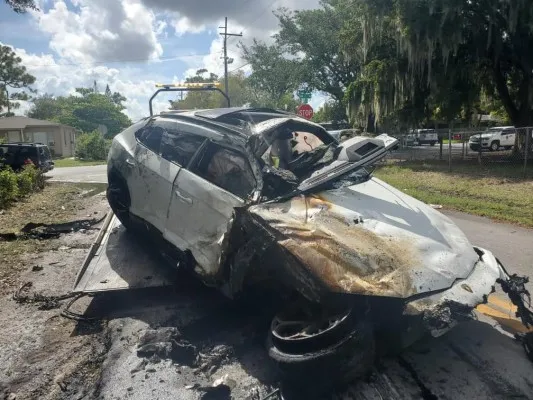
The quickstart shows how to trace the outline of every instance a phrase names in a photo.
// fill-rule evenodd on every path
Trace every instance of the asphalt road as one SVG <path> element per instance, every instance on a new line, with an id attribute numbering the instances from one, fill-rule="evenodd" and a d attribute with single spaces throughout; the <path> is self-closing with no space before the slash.
<path id="1" fill-rule="evenodd" d="M 438 143 L 434 146 L 427 145 L 417 146 L 410 146 L 399 149 L 391 153 L 390 158 L 396 159 L 415 160 L 421 160 L 440 159 L 440 147 Z M 468 143 L 465 143 L 463 149 L 463 143 L 452 143 L 451 148 L 451 154 L 454 159 L 463 158 L 463 151 L 465 158 L 474 158 L 478 156 L 478 153 L 473 151 L 468 147 Z M 512 153 L 508 151 L 503 150 L 495 153 L 484 151 L 482 153 L 482 157 L 488 157 L 489 153 L 492 157 L 495 155 L 503 155 Z M 450 150 L 448 144 L 443 144 L 442 159 L 447 159 Z"/>
<path id="2" fill-rule="evenodd" d="M 520 275 L 533 276 L 533 229 L 522 228 L 514 225 L 495 222 L 487 218 L 480 217 L 458 212 L 445 210 L 444 213 L 453 220 L 466 235 L 472 244 L 486 249 L 492 251 L 495 255 L 509 271 Z M 533 293 L 533 286 L 530 282 L 529 290 Z"/>
<path id="3" fill-rule="evenodd" d="M 64 168 L 56 168 L 46 174 L 52 182 L 69 182 L 100 183 L 107 183 L 107 165 L 99 165 L 95 166 L 68 167 Z"/>

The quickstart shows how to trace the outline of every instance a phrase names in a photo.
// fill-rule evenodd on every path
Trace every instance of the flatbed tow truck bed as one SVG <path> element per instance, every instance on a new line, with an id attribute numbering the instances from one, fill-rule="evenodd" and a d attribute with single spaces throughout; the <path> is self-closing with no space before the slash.
<path id="1" fill-rule="evenodd" d="M 172 280 L 169 274 L 168 268 L 161 268 L 161 261 L 153 254 L 147 252 L 132 233 L 127 232 L 115 215 L 110 211 L 105 219 L 98 236 L 91 248 L 76 278 L 73 291 L 75 293 L 95 294 L 100 292 L 168 286 L 172 285 Z"/>

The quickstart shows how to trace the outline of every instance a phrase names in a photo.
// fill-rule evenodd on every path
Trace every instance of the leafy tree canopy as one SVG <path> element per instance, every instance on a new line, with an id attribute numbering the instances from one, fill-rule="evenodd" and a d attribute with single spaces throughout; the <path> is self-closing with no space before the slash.
<path id="1" fill-rule="evenodd" d="M 76 88 L 76 95 L 53 97 L 49 95 L 44 95 L 33 100 L 33 106 L 27 115 L 34 118 L 54 121 L 74 127 L 84 132 L 91 132 L 98 129 L 99 125 L 104 125 L 107 129 L 107 137 L 111 138 L 120 132 L 131 124 L 130 120 L 122 111 L 124 108 L 121 103 L 126 100 L 120 93 L 116 92 L 110 97 L 105 94 L 99 93 L 95 93 L 93 88 Z M 113 97 L 115 94 L 120 100 L 118 104 Z"/>
<path id="2" fill-rule="evenodd" d="M 8 112 L 2 116 L 12 116 L 11 110 L 20 107 L 16 100 L 29 100 L 28 94 L 21 90 L 25 88 L 32 91 L 31 86 L 35 81 L 36 78 L 27 72 L 26 67 L 21 64 L 22 60 L 16 54 L 11 47 L 0 45 L 0 109 L 6 107 Z M 15 88 L 15 92 L 11 91 Z"/>
<path id="3" fill-rule="evenodd" d="M 230 100 L 232 106 L 243 106 L 248 105 L 252 107 L 266 107 L 286 109 L 291 111 L 295 110 L 297 103 L 293 98 L 292 93 L 280 92 L 276 95 L 272 95 L 269 91 L 254 87 L 251 83 L 251 78 L 245 76 L 244 72 L 237 71 L 229 74 L 228 80 Z M 217 91 L 191 91 L 183 94 L 183 100 L 181 94 L 177 100 L 171 102 L 171 109 L 197 109 L 227 107 L 227 103 L 224 97 Z M 220 90 L 225 91 L 224 80 L 220 77 L 203 69 L 196 72 L 196 76 L 188 78 L 187 82 L 212 82 L 219 81 L 221 85 Z M 204 77 L 208 74 L 209 78 Z"/>
<path id="4" fill-rule="evenodd" d="M 12 8 L 16 13 L 24 13 L 28 10 L 39 10 L 36 4 L 36 0 L 5 0 L 8 6 Z"/>

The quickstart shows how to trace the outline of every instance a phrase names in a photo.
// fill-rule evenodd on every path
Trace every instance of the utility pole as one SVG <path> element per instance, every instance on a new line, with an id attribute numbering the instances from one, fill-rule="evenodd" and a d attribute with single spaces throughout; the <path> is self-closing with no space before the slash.
<path id="1" fill-rule="evenodd" d="M 229 36 L 233 36 L 242 37 L 242 33 L 238 34 L 230 33 L 227 32 L 228 25 L 227 21 L 228 19 L 229 18 L 225 17 L 225 24 L 223 27 L 219 27 L 220 29 L 224 29 L 224 32 L 219 34 L 224 36 L 223 48 L 224 52 L 224 65 L 225 87 L 225 92 L 228 97 L 229 97 L 228 78 L 228 60 L 229 60 L 227 56 L 227 37 Z M 233 62 L 233 58 L 229 62 L 229 63 Z"/>

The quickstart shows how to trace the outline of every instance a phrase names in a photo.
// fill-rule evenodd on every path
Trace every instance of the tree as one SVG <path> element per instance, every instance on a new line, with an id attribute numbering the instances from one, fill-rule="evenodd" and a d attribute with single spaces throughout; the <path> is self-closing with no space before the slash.
<path id="1" fill-rule="evenodd" d="M 98 93 L 94 93 L 94 88 L 76 88 L 77 95 L 54 97 L 47 95 L 38 98 L 33 101 L 33 106 L 28 114 L 30 117 L 55 121 L 67 125 L 72 126 L 84 132 L 91 132 L 98 129 L 100 125 L 106 126 L 107 132 L 106 137 L 111 138 L 131 124 L 130 120 L 122 111 L 124 107 L 115 103 L 115 101 L 104 94 Z M 120 93 L 116 94 L 125 99 Z"/>
<path id="2" fill-rule="evenodd" d="M 8 6 L 12 8 L 16 13 L 24 13 L 28 10 L 34 10 L 39 11 L 39 9 L 36 5 L 36 4 L 35 0 L 5 0 Z"/>
<path id="3" fill-rule="evenodd" d="M 180 99 L 170 102 L 171 106 L 171 109 L 196 109 L 213 108 L 213 102 L 216 101 L 213 96 L 213 92 L 205 91 L 189 91 L 184 96 L 183 91 L 180 95 Z M 208 73 L 207 69 L 199 69 L 194 76 L 186 78 L 186 83 L 209 83 L 218 81 L 218 76 L 212 73 Z M 215 93 L 219 96 L 221 94 Z"/>
<path id="4" fill-rule="evenodd" d="M 27 88 L 32 91 L 30 85 L 35 82 L 35 77 L 28 73 L 25 67 L 21 64 L 22 60 L 16 54 L 11 47 L 2 45 L 0 45 L 0 107 L 7 107 L 7 116 L 12 115 L 11 110 L 13 108 L 18 108 L 19 104 L 15 102 L 13 104 L 13 100 L 25 100 L 29 99 L 28 95 L 19 89 Z M 9 94 L 9 88 L 14 88 L 16 92 Z"/>
<path id="5" fill-rule="evenodd" d="M 291 11 L 281 8 L 276 15 L 279 19 L 280 31 L 275 37 L 277 44 L 299 62 L 299 72 L 301 83 L 305 82 L 312 88 L 329 94 L 338 101 L 343 101 L 345 88 L 357 77 L 361 67 L 359 58 L 354 54 L 347 54 L 341 51 L 341 41 L 340 32 L 346 22 L 345 9 L 337 6 L 338 0 L 325 0 L 321 2 L 322 8 L 310 10 Z"/>
<path id="6" fill-rule="evenodd" d="M 448 0 L 418 0 L 415 6 L 411 0 L 384 0 L 377 2 L 366 0 L 368 4 L 372 4 L 378 14 L 394 14 L 397 28 L 402 38 L 400 50 L 407 56 L 412 73 L 418 75 L 427 74 L 429 81 L 433 80 L 435 60 L 440 59 L 440 63 L 445 71 L 469 71 L 480 80 L 481 85 L 487 88 L 489 93 L 494 93 L 502 103 L 512 122 L 517 126 L 525 126 L 533 124 L 533 54 L 531 50 L 533 46 L 533 9 L 529 1 L 485 0 L 462 1 Z"/>
<path id="7" fill-rule="evenodd" d="M 280 99 L 284 96 L 295 91 L 302 81 L 301 66 L 301 62 L 296 59 L 288 59 L 284 53 L 284 49 L 278 45 L 267 45 L 254 39 L 253 44 L 249 47 L 241 45 L 244 60 L 251 64 L 253 71 L 249 78 L 249 84 L 254 90 L 268 95 L 272 99 Z"/>
<path id="8" fill-rule="evenodd" d="M 32 106 L 28 113 L 29 117 L 43 120 L 54 121 L 62 114 L 63 108 L 67 106 L 66 101 L 60 101 L 64 98 L 55 98 L 48 94 L 44 94 L 44 95 L 37 97 L 32 100 L 33 105 Z"/>
<path id="9" fill-rule="evenodd" d="M 109 86 L 109 84 L 107 84 L 105 90 L 105 95 L 109 98 L 111 98 L 112 94 L 111 90 Z"/>
<path id="10" fill-rule="evenodd" d="M 346 117 L 345 107 L 341 102 L 333 100 L 328 101 L 320 108 L 314 114 L 312 120 L 317 123 L 324 122 L 328 122 L 339 123 L 345 121 Z"/>

